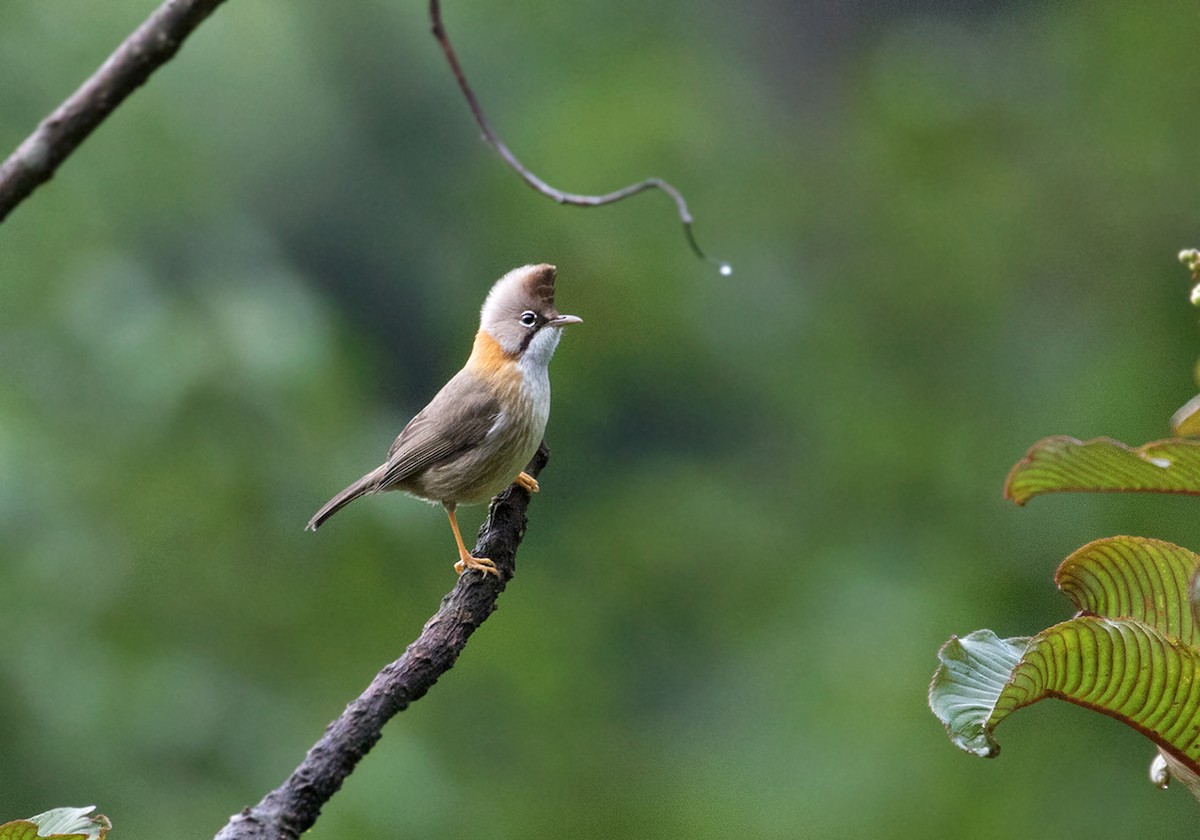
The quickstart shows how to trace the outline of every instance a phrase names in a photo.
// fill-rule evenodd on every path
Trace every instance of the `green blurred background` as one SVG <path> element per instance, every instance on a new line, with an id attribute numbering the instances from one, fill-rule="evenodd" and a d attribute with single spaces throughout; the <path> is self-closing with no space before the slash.
<path id="1" fill-rule="evenodd" d="M 301 529 L 319 503 L 380 460 L 394 435 L 466 357 L 483 293 L 504 270 L 531 261 L 558 264 L 560 308 L 584 316 L 553 361 L 552 452 L 512 586 L 452 672 L 398 720 L 327 808 L 311 836 L 456 838 L 1195 837 L 1200 814 L 1188 794 L 1148 784 L 1149 742 L 1112 720 L 1052 701 L 1018 715 L 999 732 L 1005 755 L 989 763 L 956 751 L 924 704 L 937 648 L 949 635 L 987 626 L 1007 636 L 1035 632 L 1071 613 L 1050 580 L 1058 560 L 1092 538 L 1131 532 L 1200 547 L 1194 500 L 1058 495 L 1019 509 L 1000 498 L 1005 471 L 1038 438 L 1056 432 L 1140 442 L 1166 435 L 1168 415 L 1191 396 L 1200 335 L 1176 251 L 1197 244 L 1200 15 L 1194 3 L 658 1 L 448 3 L 446 22 L 485 107 L 513 150 L 553 185 L 596 192 L 658 174 L 686 192 L 703 246 L 735 267 L 725 279 L 688 252 L 669 201 L 655 193 L 595 211 L 559 207 L 528 189 L 484 146 L 431 36 L 424 3 L 229 2 L 0 229 L 0 554 L 5 628 L 0 638 L 0 817 L 93 802 L 113 818 L 118 839 L 205 837 L 286 777 L 328 722 L 413 638 L 453 581 L 451 536 L 440 511 L 396 495 L 360 501 L 315 536 Z M 151 0 L 41 0 L 0 10 L 0 149 L 10 150 L 154 8 Z"/>

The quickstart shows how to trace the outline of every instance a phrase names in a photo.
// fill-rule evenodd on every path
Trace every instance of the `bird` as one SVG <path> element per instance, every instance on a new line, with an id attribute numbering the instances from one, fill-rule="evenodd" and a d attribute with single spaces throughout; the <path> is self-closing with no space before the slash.
<path id="1" fill-rule="evenodd" d="M 549 363 L 560 340 L 562 327 L 583 322 L 578 316 L 560 314 L 554 306 L 556 267 L 548 263 L 514 268 L 494 283 L 481 308 L 480 322 L 468 360 L 421 411 L 412 418 L 392 444 L 385 461 L 331 498 L 310 520 L 306 529 L 314 531 L 341 508 L 362 496 L 393 490 L 445 507 L 460 557 L 453 567 L 460 576 L 469 569 L 500 576 L 493 560 L 472 556 L 465 546 L 456 518 L 457 506 L 484 502 L 513 482 L 532 493 L 539 490 L 538 482 L 524 471 L 542 440 L 550 409 Z"/>

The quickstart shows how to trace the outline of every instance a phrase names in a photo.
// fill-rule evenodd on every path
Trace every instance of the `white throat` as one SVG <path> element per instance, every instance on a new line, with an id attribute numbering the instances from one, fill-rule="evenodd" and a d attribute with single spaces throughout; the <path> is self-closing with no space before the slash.
<path id="1" fill-rule="evenodd" d="M 559 342 L 561 337 L 561 327 L 549 326 L 541 329 L 535 334 L 520 358 L 520 365 L 526 373 L 533 373 L 540 369 L 544 374 Z"/>

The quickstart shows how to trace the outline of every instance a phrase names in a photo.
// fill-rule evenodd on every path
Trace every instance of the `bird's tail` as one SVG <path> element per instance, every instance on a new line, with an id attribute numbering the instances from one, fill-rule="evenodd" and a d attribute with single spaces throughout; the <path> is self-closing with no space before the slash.
<path id="1" fill-rule="evenodd" d="M 314 531 L 330 517 L 347 504 L 361 496 L 376 492 L 378 488 L 378 483 L 383 474 L 386 464 L 365 475 L 338 493 L 323 506 L 318 511 L 307 524 L 306 530 Z"/>

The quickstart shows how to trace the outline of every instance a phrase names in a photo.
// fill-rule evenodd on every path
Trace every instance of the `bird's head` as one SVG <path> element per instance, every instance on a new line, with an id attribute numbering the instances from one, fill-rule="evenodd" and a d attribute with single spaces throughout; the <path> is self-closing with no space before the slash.
<path id="1" fill-rule="evenodd" d="M 542 365 L 547 365 L 558 343 L 562 326 L 582 322 L 577 316 L 560 314 L 554 306 L 556 269 L 552 264 L 525 265 L 508 272 L 495 283 L 481 309 L 480 330 L 492 337 L 506 356 Z"/>

